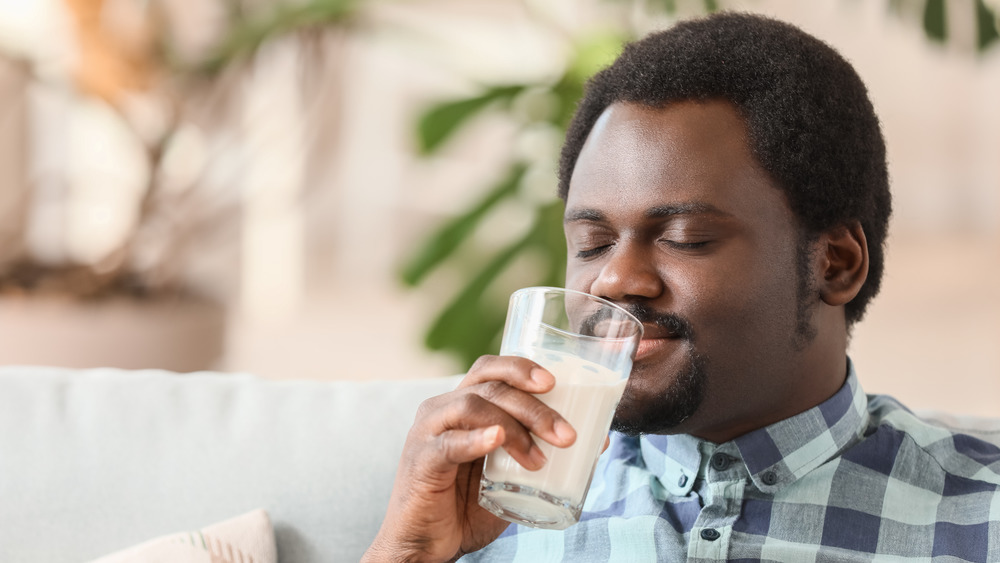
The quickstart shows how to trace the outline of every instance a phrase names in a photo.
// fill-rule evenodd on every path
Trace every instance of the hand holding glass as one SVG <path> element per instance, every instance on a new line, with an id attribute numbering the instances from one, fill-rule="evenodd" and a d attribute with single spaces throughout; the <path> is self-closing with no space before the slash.
<path id="1" fill-rule="evenodd" d="M 555 375 L 555 388 L 537 398 L 564 417 L 577 431 L 577 440 L 568 448 L 557 448 L 534 436 L 534 440 L 547 458 L 546 465 L 536 472 L 522 467 L 502 448 L 486 456 L 478 503 L 499 517 L 512 522 L 537 528 L 564 529 L 578 521 L 596 464 L 618 403 L 622 395 L 642 333 L 642 324 L 624 309 L 606 300 L 580 292 L 556 288 L 535 287 L 518 290 L 511 297 L 500 354 L 526 357 Z"/>

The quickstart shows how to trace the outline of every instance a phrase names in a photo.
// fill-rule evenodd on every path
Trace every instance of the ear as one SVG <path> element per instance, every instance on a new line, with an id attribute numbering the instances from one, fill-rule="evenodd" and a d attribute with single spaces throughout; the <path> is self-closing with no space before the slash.
<path id="1" fill-rule="evenodd" d="M 846 304 L 856 296 L 867 279 L 869 264 L 868 246 L 863 229 L 859 222 L 855 221 L 851 224 L 838 226 L 822 234 L 818 242 L 820 272 L 822 276 L 820 280 L 820 296 L 825 303 L 832 306 L 840 306 Z"/>

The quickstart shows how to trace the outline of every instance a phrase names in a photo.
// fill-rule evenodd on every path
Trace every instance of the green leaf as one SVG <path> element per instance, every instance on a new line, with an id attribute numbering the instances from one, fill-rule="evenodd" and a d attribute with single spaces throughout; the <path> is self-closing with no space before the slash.
<path id="1" fill-rule="evenodd" d="M 706 12 L 712 13 L 719 10 L 719 6 L 717 0 L 704 0 L 704 4 Z"/>
<path id="2" fill-rule="evenodd" d="M 417 125 L 418 143 L 420 152 L 426 155 L 434 152 L 460 128 L 464 123 L 490 105 L 498 101 L 509 101 L 525 89 L 522 85 L 489 87 L 484 93 L 471 98 L 445 102 L 432 107 L 422 115 Z"/>
<path id="3" fill-rule="evenodd" d="M 550 203 L 540 207 L 530 230 L 525 236 L 511 244 L 492 259 L 442 312 L 433 323 L 427 334 L 425 342 L 429 349 L 452 351 L 468 366 L 482 354 L 495 353 L 504 322 L 506 308 L 504 303 L 486 302 L 486 290 L 511 263 L 516 258 L 527 251 L 536 250 L 540 252 L 548 265 L 544 274 L 540 274 L 535 285 L 564 286 L 565 266 L 565 241 L 562 228 L 563 203 L 559 199 Z"/>
<path id="4" fill-rule="evenodd" d="M 580 79 L 572 73 L 567 72 L 552 88 L 551 92 L 554 96 L 556 102 L 556 106 L 555 110 L 552 114 L 550 122 L 564 131 L 568 126 L 576 109 L 577 105 L 583 94 L 584 83 L 584 79 Z"/>
<path id="5" fill-rule="evenodd" d="M 200 63 L 196 70 L 209 75 L 215 75 L 237 59 L 251 55 L 270 39 L 305 29 L 334 24 L 342 25 L 349 21 L 356 11 L 359 0 L 313 0 L 305 3 L 279 3 L 266 17 L 238 21 L 221 41 L 212 55 Z"/>
<path id="6" fill-rule="evenodd" d="M 484 321 L 493 321 L 484 324 L 496 324 L 495 313 L 498 308 L 485 306 L 482 302 L 486 289 L 513 260 L 529 245 L 532 232 L 511 244 L 492 259 L 442 312 L 433 323 L 428 332 L 425 340 L 427 347 L 434 350 L 447 349 L 459 351 L 463 358 L 476 357 L 488 351 L 478 347 L 487 339 L 482 327 Z"/>
<path id="7" fill-rule="evenodd" d="M 923 18 L 923 24 L 926 35 L 930 38 L 943 43 L 947 37 L 946 13 L 945 0 L 927 0 L 924 11 Z"/>
<path id="8" fill-rule="evenodd" d="M 990 7 L 985 4 L 983 0 L 976 0 L 977 38 L 977 46 L 980 51 L 986 50 L 989 46 L 1000 38 L 1000 33 L 998 33 L 998 22 L 997 17 Z"/>
<path id="9" fill-rule="evenodd" d="M 404 266 L 401 275 L 402 280 L 408 285 L 415 286 L 431 271 L 450 255 L 473 231 L 485 215 L 501 201 L 517 192 L 528 167 L 522 163 L 516 162 L 511 164 L 505 177 L 488 192 L 485 197 L 463 214 L 450 220 L 439 228 L 416 253 L 413 259 Z"/>
<path id="10" fill-rule="evenodd" d="M 676 0 L 659 0 L 658 4 L 659 3 L 665 11 L 669 14 L 674 14 L 677 8 Z"/>
<path id="11" fill-rule="evenodd" d="M 568 66 L 568 79 L 582 84 L 594 74 L 600 70 L 610 65 L 621 52 L 627 37 L 620 33 L 600 33 L 586 36 L 584 41 L 578 42 L 575 46 L 573 58 Z"/>
<path id="12" fill-rule="evenodd" d="M 556 199 L 540 209 L 532 240 L 535 246 L 542 254 L 545 261 L 548 265 L 547 271 L 540 283 L 547 286 L 561 287 L 565 285 L 565 273 L 567 254 L 563 224 L 564 206 L 561 200 Z"/>
<path id="13" fill-rule="evenodd" d="M 620 53 L 626 40 L 624 35 L 612 33 L 590 36 L 587 40 L 576 45 L 574 57 L 567 66 L 566 70 L 557 82 L 550 87 L 550 93 L 554 96 L 557 106 L 550 122 L 563 129 L 567 127 L 579 101 L 583 97 L 584 85 L 591 76 L 611 64 Z"/>

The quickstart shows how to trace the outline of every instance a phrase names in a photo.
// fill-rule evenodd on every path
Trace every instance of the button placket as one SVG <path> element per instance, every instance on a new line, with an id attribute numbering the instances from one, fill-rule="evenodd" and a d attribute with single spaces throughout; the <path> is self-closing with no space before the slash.
<path id="1" fill-rule="evenodd" d="M 706 444 L 702 451 L 701 475 L 704 479 L 704 486 L 700 491 L 705 502 L 697 519 L 689 541 L 688 557 L 692 559 L 713 560 L 726 560 L 729 551 L 732 527 L 741 512 L 749 474 L 733 444 L 711 447 Z"/>

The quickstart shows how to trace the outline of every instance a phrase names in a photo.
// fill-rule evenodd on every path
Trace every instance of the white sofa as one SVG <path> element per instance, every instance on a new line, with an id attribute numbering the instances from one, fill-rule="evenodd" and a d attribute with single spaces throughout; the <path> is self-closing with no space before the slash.
<path id="1" fill-rule="evenodd" d="M 406 381 L 341 382 L 273 381 L 237 374 L 202 373 L 182 375 L 159 371 L 79 370 L 0 367 L 0 563 L 87 561 L 162 535 L 200 528 L 262 507 L 271 516 L 279 563 L 356 562 L 375 534 L 384 515 L 400 450 L 420 400 L 455 387 L 456 378 Z M 1000 445 L 1000 420 L 938 416 L 946 425 L 963 427 Z"/>
<path id="2" fill-rule="evenodd" d="M 455 378 L 412 381 L 345 382 L 269 381 L 247 375 L 207 373 L 180 375 L 160 371 L 70 370 L 50 368 L 0 367 L 0 562 L 31 563 L 87 561 L 166 534 L 200 528 L 262 507 L 268 512 L 273 528 L 280 563 L 357 561 L 376 532 L 383 517 L 402 444 L 420 400 L 454 387 Z"/>

